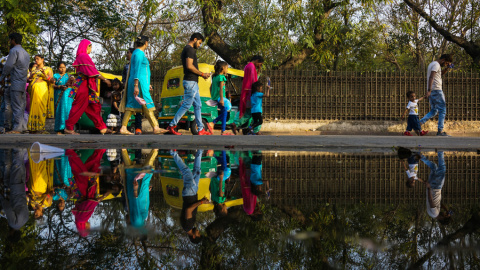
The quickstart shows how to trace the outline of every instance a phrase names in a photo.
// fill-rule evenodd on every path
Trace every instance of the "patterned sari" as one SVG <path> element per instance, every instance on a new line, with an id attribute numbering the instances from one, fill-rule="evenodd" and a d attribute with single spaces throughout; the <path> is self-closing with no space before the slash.
<path id="1" fill-rule="evenodd" d="M 47 83 L 49 74 L 53 74 L 51 67 L 44 67 L 41 69 L 37 69 L 31 72 L 35 75 L 33 75 L 32 82 L 30 86 L 30 95 L 31 99 L 30 106 L 30 112 L 27 126 L 28 130 L 33 131 L 44 131 L 46 118 L 54 118 L 54 96 L 53 85 L 48 82 Z"/>

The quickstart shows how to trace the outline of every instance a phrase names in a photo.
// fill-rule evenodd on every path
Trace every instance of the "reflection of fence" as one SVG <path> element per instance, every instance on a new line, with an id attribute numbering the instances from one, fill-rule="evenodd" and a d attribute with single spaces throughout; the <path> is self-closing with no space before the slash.
<path id="1" fill-rule="evenodd" d="M 407 91 L 412 90 L 420 96 L 426 93 L 426 74 L 415 72 L 350 72 L 340 71 L 334 72 L 295 70 L 277 70 L 273 71 L 264 71 L 262 75 L 271 77 L 273 90 L 270 97 L 264 99 L 264 116 L 271 119 L 300 120 L 391 120 L 399 118 L 407 103 L 405 95 Z M 447 102 L 447 120 L 469 120 L 476 121 L 480 120 L 480 74 L 473 72 L 469 73 L 451 72 L 444 75 L 443 88 Z M 163 80 L 168 68 L 160 67 L 152 68 L 152 84 L 154 88 L 153 101 L 159 101 Z M 425 115 L 428 111 L 429 106 L 427 101 L 420 103 L 420 115 Z"/>
<path id="2" fill-rule="evenodd" d="M 279 155 L 268 153 L 264 155 L 263 178 L 270 181 L 272 192 L 272 201 L 292 205 L 302 204 L 313 205 L 323 202 L 350 203 L 409 203 L 413 202 L 420 203 L 426 200 L 425 188 L 420 183 L 413 189 L 406 188 L 406 176 L 403 166 L 395 156 L 386 155 L 332 154 L 318 153 Z M 480 171 L 480 156 L 446 156 L 447 171 L 445 183 L 442 192 L 442 202 L 460 204 L 471 204 L 480 202 Z M 419 178 L 428 179 L 429 169 L 420 161 Z M 437 155 L 427 155 L 428 159 L 437 162 Z"/>

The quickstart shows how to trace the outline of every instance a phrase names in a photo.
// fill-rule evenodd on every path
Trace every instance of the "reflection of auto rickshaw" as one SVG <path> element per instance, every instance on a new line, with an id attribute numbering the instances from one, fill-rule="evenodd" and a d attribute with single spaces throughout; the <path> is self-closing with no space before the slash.
<path id="1" fill-rule="evenodd" d="M 94 126 L 93 122 L 89 119 L 85 113 L 84 113 L 77 123 L 76 129 L 79 130 L 83 130 L 96 131 L 96 128 Z M 104 121 L 105 122 L 106 122 L 111 110 L 111 107 L 109 102 L 104 102 L 102 98 L 101 100 L 102 104 L 102 117 Z M 100 80 L 98 80 L 98 91 L 97 95 L 101 97 L 100 93 L 102 93 L 107 92 L 104 90 L 109 88 L 106 83 Z M 105 78 L 111 81 L 115 79 L 117 79 L 121 81 L 122 77 L 122 76 L 115 75 L 107 73 L 100 72 L 101 75 Z M 134 117 L 133 115 L 128 125 L 129 127 L 133 121 Z"/>
<path id="2" fill-rule="evenodd" d="M 179 66 L 169 70 L 164 79 L 161 95 L 161 100 L 162 108 L 158 118 L 160 126 L 166 128 L 173 118 L 180 107 L 183 100 L 184 91 L 183 84 L 183 66 Z M 211 99 L 210 88 L 211 90 L 211 78 L 204 80 L 203 78 L 199 78 L 199 91 L 202 104 L 202 122 L 206 127 L 208 122 L 212 122 L 218 115 L 217 107 L 208 106 L 205 102 Z M 179 122 L 177 126 L 180 129 L 190 129 L 193 135 L 197 135 L 197 126 L 195 120 L 193 105 L 182 118 Z M 234 90 L 236 88 L 229 78 L 236 77 L 243 78 L 244 71 L 230 68 L 228 69 L 229 79 L 227 83 L 227 89 L 229 84 Z M 214 66 L 202 63 L 199 66 L 199 70 L 205 73 L 209 73 L 214 71 Z M 233 107 L 227 119 L 227 125 L 233 124 L 238 107 Z M 235 94 L 240 94 L 237 90 Z M 217 125 L 221 124 L 220 120 Z"/>
<path id="3" fill-rule="evenodd" d="M 159 157 L 163 170 L 167 171 L 166 173 L 162 173 L 161 177 L 162 188 L 166 202 L 171 206 L 178 209 L 181 209 L 183 204 L 182 192 L 183 188 L 183 182 L 182 175 L 175 163 L 173 159 L 170 155 L 164 155 Z M 199 181 L 199 186 L 197 194 L 199 199 L 206 197 L 210 199 L 210 179 L 205 176 L 206 173 L 211 172 L 215 172 L 217 167 L 217 160 L 213 157 L 202 157 L 201 170 L 202 175 Z M 194 159 L 193 155 L 182 156 L 188 168 L 193 169 L 193 161 Z M 213 210 L 213 204 L 203 204 L 198 207 L 198 212 L 204 212 Z M 240 199 L 228 201 L 225 203 L 227 207 L 230 207 L 243 204 L 243 201 L 240 197 Z"/>

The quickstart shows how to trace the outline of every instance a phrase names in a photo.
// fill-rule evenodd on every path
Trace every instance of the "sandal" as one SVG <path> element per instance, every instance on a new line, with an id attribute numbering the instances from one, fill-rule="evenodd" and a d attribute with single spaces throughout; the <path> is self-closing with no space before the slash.
<path id="1" fill-rule="evenodd" d="M 81 135 L 73 130 L 64 129 L 64 134 L 69 135 Z"/>
<path id="2" fill-rule="evenodd" d="M 22 132 L 13 130 L 9 131 L 4 134 L 22 134 Z"/>
<path id="3" fill-rule="evenodd" d="M 164 129 L 160 129 L 159 127 L 159 131 L 156 131 L 154 130 L 153 134 L 158 135 L 164 134 L 168 132 L 168 130 Z"/>
<path id="4" fill-rule="evenodd" d="M 113 131 L 107 128 L 100 130 L 100 133 L 103 135 L 108 134 L 112 134 L 113 132 Z"/>
<path id="5" fill-rule="evenodd" d="M 222 134 L 220 135 L 227 136 L 232 136 L 236 135 L 228 132 Z"/>

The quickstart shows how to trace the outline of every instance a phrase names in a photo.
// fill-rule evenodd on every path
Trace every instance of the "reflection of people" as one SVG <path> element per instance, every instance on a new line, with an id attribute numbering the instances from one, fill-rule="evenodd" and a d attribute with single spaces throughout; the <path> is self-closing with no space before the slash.
<path id="1" fill-rule="evenodd" d="M 257 194 L 261 193 L 257 191 L 262 189 L 261 187 L 257 188 L 251 181 L 252 174 L 251 169 L 252 159 L 251 152 L 248 152 L 248 154 L 240 157 L 239 162 L 239 174 L 241 182 L 242 193 L 243 203 L 244 210 L 246 214 L 256 221 L 263 219 L 263 214 L 258 202 Z M 258 168 L 260 168 L 260 177 L 261 175 L 261 165 L 259 167 L 253 169 L 257 171 L 254 175 L 254 179 L 258 174 Z M 255 165 L 259 165 L 258 160 L 255 160 Z M 261 158 L 259 163 L 261 164 Z"/>
<path id="2" fill-rule="evenodd" d="M 257 151 L 253 153 L 253 155 L 250 168 L 251 172 L 250 176 L 250 180 L 252 187 L 252 193 L 256 195 L 257 196 L 263 196 L 267 191 L 268 193 L 268 187 L 266 191 L 264 187 L 264 182 L 262 176 L 262 156 L 261 152 Z"/>
<path id="3" fill-rule="evenodd" d="M 210 184 L 211 199 L 214 204 L 214 211 L 216 215 L 221 216 L 225 216 L 228 212 L 227 207 L 225 204 L 226 199 L 225 192 L 225 181 L 230 178 L 231 174 L 231 169 L 227 167 L 226 151 L 222 151 L 220 156 L 216 158 L 219 165 L 216 176 L 212 177 Z"/>
<path id="4" fill-rule="evenodd" d="M 405 170 L 407 175 L 407 179 L 406 186 L 409 188 L 413 188 L 415 185 L 415 181 L 421 181 L 422 183 L 422 179 L 418 178 L 418 162 L 421 158 L 421 155 L 418 153 L 414 153 L 410 150 L 406 148 L 400 147 L 398 149 L 398 155 L 402 164 L 403 164 Z M 407 160 L 405 163 L 405 159 Z M 408 162 L 408 167 L 407 165 Z"/>
<path id="5" fill-rule="evenodd" d="M 444 184 L 446 171 L 446 166 L 444 158 L 444 152 L 439 150 L 438 155 L 438 165 L 433 162 L 422 156 L 421 161 L 425 163 L 430 169 L 430 173 L 429 175 L 428 182 L 425 182 L 427 199 L 426 200 L 427 208 L 427 212 L 429 216 L 436 219 L 441 223 L 445 225 L 451 221 L 451 216 L 446 206 L 441 203 L 441 191 Z M 445 211 L 441 211 L 442 208 Z"/>
<path id="6" fill-rule="evenodd" d="M 128 204 L 128 210 L 129 221 L 132 226 L 138 228 L 143 227 L 147 218 L 150 204 L 150 191 L 151 189 L 150 182 L 153 176 L 153 173 L 142 172 L 142 167 L 154 167 L 154 162 L 158 154 L 158 150 L 156 149 L 152 150 L 145 161 L 143 165 L 131 165 L 133 164 L 126 149 L 122 150 L 122 155 L 125 166 L 125 174 L 124 174 L 126 185 L 126 189 Z"/>
<path id="7" fill-rule="evenodd" d="M 53 180 L 54 160 L 52 159 L 40 161 L 39 163 L 35 163 L 30 157 L 29 159 L 30 171 L 30 178 L 27 184 L 29 191 L 30 202 L 30 206 L 35 210 L 34 215 L 36 219 L 43 217 L 43 209 L 52 205 L 53 187 Z"/>
<path id="8" fill-rule="evenodd" d="M 109 191 L 101 197 L 96 198 L 97 190 L 97 182 L 100 171 L 100 162 L 106 150 L 102 149 L 95 150 L 94 153 L 86 160 L 85 165 L 74 150 L 65 150 L 75 179 L 75 183 L 79 193 L 79 197 L 76 202 L 72 212 L 75 217 L 75 223 L 80 236 L 85 237 L 89 234 L 90 226 L 89 220 L 99 202 L 111 193 L 111 191 Z"/>
<path id="9" fill-rule="evenodd" d="M 8 224 L 10 228 L 10 233 L 19 237 L 19 229 L 24 226 L 28 219 L 29 215 L 26 196 L 25 185 L 26 167 L 25 169 L 24 159 L 26 155 L 26 149 L 14 149 L 12 150 L 0 150 L 0 168 L 2 175 L 3 181 L 2 185 L 4 189 L 0 193 L 0 200 L 6 215 Z M 10 194 L 6 196 L 4 190 L 10 190 Z"/>
<path id="10" fill-rule="evenodd" d="M 187 232 L 189 238 L 192 243 L 199 243 L 202 239 L 199 230 L 195 226 L 197 211 L 198 206 L 205 203 L 208 203 L 208 199 L 205 197 L 199 200 L 197 195 L 199 182 L 201 173 L 201 158 L 204 150 L 197 150 L 196 155 L 195 153 L 194 168 L 192 172 L 185 164 L 182 159 L 174 149 L 170 152 L 173 157 L 176 164 L 179 168 L 182 174 L 184 184 L 182 192 L 183 202 L 180 219 L 182 228 Z"/>
<path id="11" fill-rule="evenodd" d="M 71 168 L 69 163 L 68 156 L 64 155 L 54 161 L 54 191 L 53 200 L 58 202 L 57 207 L 59 211 L 63 211 L 65 207 L 65 203 L 72 195 L 72 188 L 74 184 L 74 180 Z"/>

